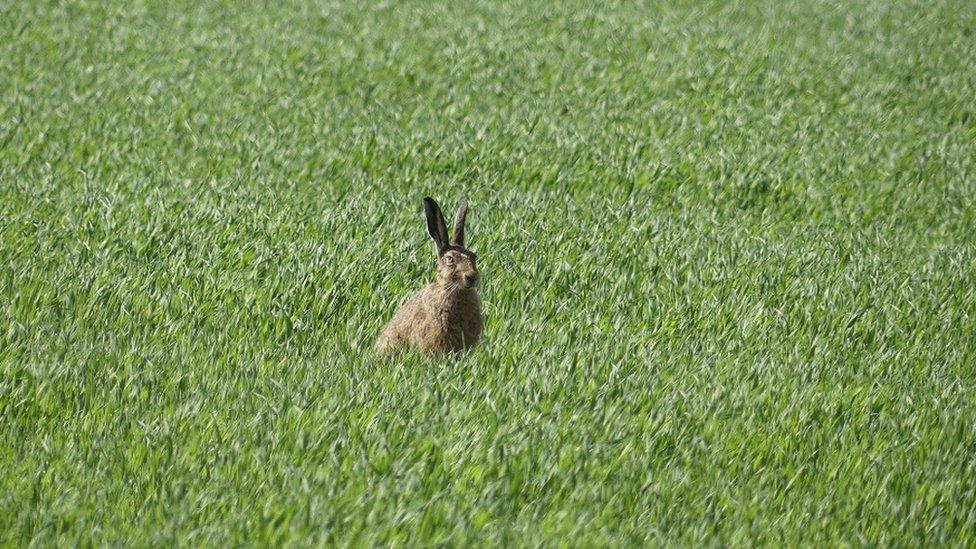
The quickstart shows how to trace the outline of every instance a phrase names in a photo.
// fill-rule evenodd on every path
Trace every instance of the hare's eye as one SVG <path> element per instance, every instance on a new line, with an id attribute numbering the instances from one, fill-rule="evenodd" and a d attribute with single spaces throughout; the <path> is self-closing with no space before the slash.
<path id="1" fill-rule="evenodd" d="M 454 265 L 455 261 L 455 259 L 451 256 L 445 256 L 444 260 L 446 265 Z"/>

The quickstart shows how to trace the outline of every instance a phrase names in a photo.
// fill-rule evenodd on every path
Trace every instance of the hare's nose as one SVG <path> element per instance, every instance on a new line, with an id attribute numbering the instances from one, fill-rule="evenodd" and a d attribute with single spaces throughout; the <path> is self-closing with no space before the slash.
<path id="1" fill-rule="evenodd" d="M 466 285 L 470 287 L 475 285 L 477 282 L 477 276 L 475 275 L 465 275 L 464 278 Z"/>

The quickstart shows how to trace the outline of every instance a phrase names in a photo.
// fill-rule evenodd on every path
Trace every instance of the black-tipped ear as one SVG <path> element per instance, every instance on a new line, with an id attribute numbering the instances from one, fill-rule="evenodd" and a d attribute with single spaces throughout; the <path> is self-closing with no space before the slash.
<path id="1" fill-rule="evenodd" d="M 444 217 L 437 203 L 431 197 L 425 197 L 423 201 L 427 224 L 428 232 L 435 243 L 437 247 L 438 254 L 442 253 L 449 245 L 448 234 Z"/>
<path id="2" fill-rule="evenodd" d="M 465 247 L 465 221 L 468 208 L 468 203 L 466 200 L 462 200 L 457 211 L 454 221 L 453 241 L 456 246 Z"/>

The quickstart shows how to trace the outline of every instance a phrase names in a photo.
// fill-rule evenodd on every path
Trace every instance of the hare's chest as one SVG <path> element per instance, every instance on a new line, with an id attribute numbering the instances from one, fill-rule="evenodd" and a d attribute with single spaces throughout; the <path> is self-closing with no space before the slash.
<path id="1" fill-rule="evenodd" d="M 473 347 L 480 339 L 483 329 L 483 323 L 480 299 L 472 291 L 469 296 L 465 296 L 452 306 L 441 312 L 441 324 L 446 346 L 453 350 L 461 350 Z"/>

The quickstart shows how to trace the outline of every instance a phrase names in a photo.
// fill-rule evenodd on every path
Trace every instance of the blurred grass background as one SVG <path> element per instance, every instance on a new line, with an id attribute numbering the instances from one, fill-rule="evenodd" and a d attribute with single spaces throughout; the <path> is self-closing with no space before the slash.
<path id="1" fill-rule="evenodd" d="M 967 1 L 514 3 L 510 2 L 0 2 L 0 397 L 0 542 L 5 544 L 188 545 L 553 545 L 969 545 L 976 529 L 976 275 L 973 196 L 976 191 L 976 4 Z M 420 199 L 429 193 L 450 210 L 462 196 L 471 201 L 469 239 L 484 275 L 486 335 L 477 351 L 456 362 L 408 354 L 385 362 L 370 356 L 371 341 L 401 299 L 433 277 L 433 253 L 423 227 Z"/>

